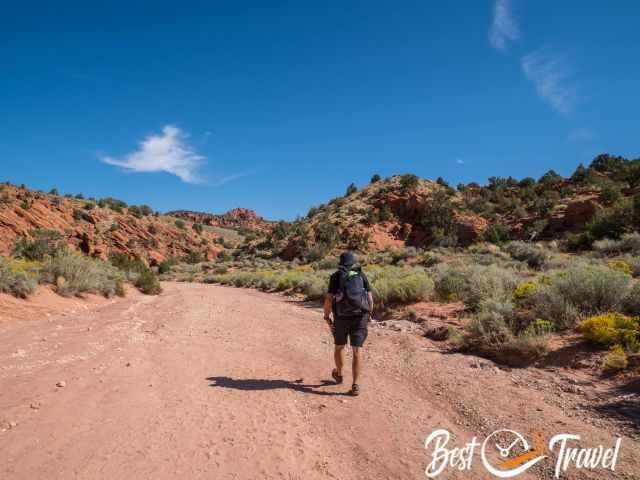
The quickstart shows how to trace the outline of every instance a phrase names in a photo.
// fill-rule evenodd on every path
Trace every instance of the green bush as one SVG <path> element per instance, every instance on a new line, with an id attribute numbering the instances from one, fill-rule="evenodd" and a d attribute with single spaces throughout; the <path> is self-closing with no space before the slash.
<path id="1" fill-rule="evenodd" d="M 206 261 L 206 256 L 204 253 L 196 251 L 192 251 L 185 255 L 182 260 L 186 263 L 192 265 L 197 264 Z"/>
<path id="2" fill-rule="evenodd" d="M 0 258 L 0 292 L 10 294 L 20 298 L 27 298 L 30 294 L 34 292 L 37 286 L 37 282 L 22 271 L 14 271 L 9 262 L 4 259 Z"/>
<path id="3" fill-rule="evenodd" d="M 145 264 L 139 259 L 134 259 L 130 257 L 126 254 L 121 252 L 113 252 L 109 257 L 109 262 L 114 266 L 120 270 L 126 273 L 132 272 L 139 273 L 145 270 L 146 268 Z"/>
<path id="4" fill-rule="evenodd" d="M 178 258 L 172 257 L 168 257 L 159 264 L 158 269 L 159 273 L 161 274 L 165 274 L 170 272 L 172 267 L 178 264 L 179 262 Z"/>
<path id="5" fill-rule="evenodd" d="M 534 312 L 537 317 L 553 322 L 559 329 L 572 328 L 582 317 L 622 309 L 631 289 L 631 277 L 623 272 L 603 266 L 587 265 L 585 266 L 574 266 L 563 272 L 557 273 L 548 278 L 540 287 L 532 299 Z"/>
<path id="6" fill-rule="evenodd" d="M 48 256 L 54 255 L 56 251 L 62 249 L 66 244 L 62 235 L 58 232 L 53 230 L 39 229 L 30 231 L 31 239 L 22 237 L 15 242 L 13 249 L 13 256 L 26 258 L 32 260 L 42 261 Z"/>
<path id="7" fill-rule="evenodd" d="M 446 264 L 438 264 L 434 270 L 434 275 L 435 291 L 439 298 L 444 301 L 458 301 L 462 299 L 466 284 L 466 280 L 465 271 L 461 268 Z"/>
<path id="8" fill-rule="evenodd" d="M 405 174 L 400 177 L 400 186 L 403 191 L 409 192 L 415 190 L 418 186 L 420 182 L 419 177 L 413 174 Z"/>
<path id="9" fill-rule="evenodd" d="M 496 244 L 500 244 L 506 242 L 509 238 L 509 231 L 507 227 L 501 223 L 494 223 L 487 228 L 483 234 L 484 240 L 490 243 Z"/>
<path id="10" fill-rule="evenodd" d="M 541 247 L 535 244 L 523 242 L 524 241 L 512 241 L 503 248 L 511 255 L 511 257 L 517 260 L 526 262 L 529 266 L 529 267 L 538 269 L 542 268 L 549 258 L 549 254 Z"/>
<path id="11" fill-rule="evenodd" d="M 142 292 L 149 295 L 156 295 L 161 293 L 162 289 L 158 278 L 156 274 L 150 269 L 146 269 L 139 275 L 135 282 L 135 286 Z"/>
<path id="12" fill-rule="evenodd" d="M 107 297 L 115 295 L 124 296 L 123 275 L 119 270 L 111 264 L 77 254 L 67 249 L 62 249 L 53 256 L 46 259 L 42 269 L 43 279 L 55 285 L 56 291 L 60 294 L 65 296 L 78 295 L 84 293 L 99 293 Z"/>
<path id="13" fill-rule="evenodd" d="M 177 228 L 183 230 L 186 228 L 186 225 L 184 221 L 180 219 L 176 219 L 174 223 Z"/>
<path id="14" fill-rule="evenodd" d="M 640 233 L 636 232 L 624 234 L 617 240 L 607 238 L 593 242 L 593 249 L 605 255 L 617 255 L 627 253 L 634 255 L 640 254 Z"/>
<path id="15" fill-rule="evenodd" d="M 469 268 L 465 276 L 466 285 L 462 294 L 464 303 L 472 310 L 477 311 L 481 309 L 486 302 L 497 302 L 503 304 L 511 305 L 514 290 L 520 282 L 519 278 L 513 271 L 505 269 L 495 265 L 485 266 L 476 265 Z"/>
<path id="16" fill-rule="evenodd" d="M 430 279 L 425 271 L 421 269 L 414 269 L 406 270 L 389 267 L 378 272 L 374 276 L 372 282 L 372 290 L 375 302 L 383 307 L 394 304 L 404 304 L 413 303 L 429 299 L 432 295 L 434 290 L 434 282 Z"/>

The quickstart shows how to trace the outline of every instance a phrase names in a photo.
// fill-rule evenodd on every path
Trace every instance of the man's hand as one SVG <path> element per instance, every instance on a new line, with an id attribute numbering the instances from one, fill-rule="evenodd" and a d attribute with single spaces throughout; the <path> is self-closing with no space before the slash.
<path id="1" fill-rule="evenodd" d="M 335 328 L 334 324 L 330 316 L 325 316 L 324 319 L 327 323 L 329 326 L 331 331 L 334 332 Z"/>

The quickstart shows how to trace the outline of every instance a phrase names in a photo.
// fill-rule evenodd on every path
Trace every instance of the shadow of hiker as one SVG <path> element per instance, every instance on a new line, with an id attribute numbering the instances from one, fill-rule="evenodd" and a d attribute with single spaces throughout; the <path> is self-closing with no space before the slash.
<path id="1" fill-rule="evenodd" d="M 288 389 L 304 393 L 325 396 L 347 396 L 349 392 L 336 392 L 317 390 L 315 389 L 328 386 L 336 386 L 333 381 L 324 380 L 320 384 L 314 385 L 304 384 L 302 379 L 292 381 L 277 379 L 272 380 L 266 379 L 235 379 L 223 376 L 213 376 L 205 379 L 210 382 L 209 387 L 219 387 L 245 391 L 258 391 L 282 389 Z"/>
<path id="2" fill-rule="evenodd" d="M 640 379 L 636 378 L 631 380 L 624 384 L 616 388 L 617 393 L 622 395 L 622 396 L 603 404 L 596 405 L 592 408 L 601 414 L 609 416 L 617 420 L 623 424 L 633 429 L 637 432 L 640 432 L 640 399 L 637 394 L 640 393 Z"/>

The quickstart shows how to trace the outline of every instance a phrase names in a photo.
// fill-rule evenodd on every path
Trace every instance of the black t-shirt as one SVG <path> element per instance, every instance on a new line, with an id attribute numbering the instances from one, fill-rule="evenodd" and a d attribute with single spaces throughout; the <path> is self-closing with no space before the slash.
<path id="1" fill-rule="evenodd" d="M 337 271 L 331 275 L 329 282 L 328 293 L 336 296 L 339 292 L 340 281 L 339 277 L 341 272 Z M 370 285 L 366 276 L 364 272 L 360 272 L 364 284 L 364 288 L 368 293 L 370 290 Z"/>

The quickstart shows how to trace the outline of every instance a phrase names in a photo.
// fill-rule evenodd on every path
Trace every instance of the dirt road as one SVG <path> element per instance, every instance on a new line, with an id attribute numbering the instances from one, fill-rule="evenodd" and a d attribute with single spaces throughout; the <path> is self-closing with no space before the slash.
<path id="1" fill-rule="evenodd" d="M 450 431 L 457 446 L 476 436 L 480 439 L 498 428 L 512 428 L 528 436 L 539 430 L 550 436 L 564 431 L 582 435 L 581 445 L 614 445 L 614 428 L 570 409 L 547 387 L 545 373 L 523 382 L 523 372 L 500 369 L 487 361 L 468 356 L 439 354 L 426 339 L 378 328 L 372 329 L 366 352 L 366 369 L 360 398 L 345 396 L 350 378 L 343 387 L 329 384 L 333 343 L 319 311 L 274 296 L 253 291 L 205 285 L 167 283 L 161 297 L 134 296 L 87 311 L 26 321 L 11 320 L 0 325 L 0 479 L 132 478 L 281 479 L 422 479 L 430 458 L 423 445 L 428 434 L 439 427 Z M 633 455 L 639 444 L 624 435 L 616 473 L 569 470 L 562 478 L 635 478 L 640 471 Z M 476 455 L 471 472 L 448 469 L 437 478 L 491 478 Z M 552 461 L 528 471 L 522 478 L 552 477 Z"/>

